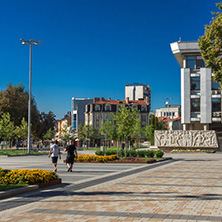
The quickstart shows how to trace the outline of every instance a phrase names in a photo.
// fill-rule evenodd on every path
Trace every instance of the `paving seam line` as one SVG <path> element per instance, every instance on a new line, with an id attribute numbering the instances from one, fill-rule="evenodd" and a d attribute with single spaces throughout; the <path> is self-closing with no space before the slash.
<path id="1" fill-rule="evenodd" d="M 41 190 L 43 191 L 42 195 L 38 190 L 31 193 L 24 194 L 24 196 L 20 197 L 11 197 L 13 198 L 5 201 L 3 198 L 4 202 L 1 208 L 1 204 L 0 202 L 0 207 L 1 209 L 0 212 L 4 212 L 6 210 L 12 209 L 19 206 L 24 205 L 31 204 L 36 201 L 41 201 L 44 199 L 53 198 L 58 196 L 59 195 L 63 196 L 63 192 L 66 193 L 75 191 L 79 191 L 86 188 L 91 187 L 98 185 L 100 185 L 106 182 L 109 182 L 113 180 L 120 179 L 127 176 L 132 176 L 132 171 L 134 171 L 133 174 L 139 173 L 144 171 L 146 170 L 150 170 L 163 166 L 167 164 L 174 163 L 172 162 L 174 161 L 170 160 L 169 161 L 165 161 L 158 163 L 152 164 L 148 166 L 140 166 L 135 169 L 127 170 L 125 171 L 112 176 L 108 176 L 101 178 L 92 180 L 89 182 L 85 182 L 75 185 L 65 186 L 67 187 L 61 187 L 61 185 L 56 185 L 58 186 L 54 189 L 49 191 L 50 190 L 46 188 Z M 51 194 L 49 196 L 45 196 L 43 195 L 44 191 L 48 192 Z M 20 200 L 24 200 L 22 205 Z M 28 198 L 27 201 L 23 198 Z M 12 199 L 16 198 L 16 201 Z"/>

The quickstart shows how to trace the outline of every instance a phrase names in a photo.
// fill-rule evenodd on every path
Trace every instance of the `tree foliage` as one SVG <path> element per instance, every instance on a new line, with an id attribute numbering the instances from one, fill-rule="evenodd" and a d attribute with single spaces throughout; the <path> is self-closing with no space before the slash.
<path id="1" fill-rule="evenodd" d="M 211 13 L 214 15 L 210 24 L 205 26 L 205 34 L 199 38 L 199 47 L 201 51 L 202 56 L 205 62 L 207 67 L 212 69 L 214 74 L 215 74 L 213 78 L 214 78 L 215 81 L 220 83 L 220 86 L 222 86 L 222 13 L 220 12 L 216 12 Z M 219 10 L 222 10 L 222 2 L 216 4 Z"/>
<path id="2" fill-rule="evenodd" d="M 54 132 L 50 127 L 49 129 L 45 134 L 43 137 L 44 140 L 51 140 L 54 136 Z"/>
<path id="3" fill-rule="evenodd" d="M 101 134 L 101 135 L 105 136 L 105 145 L 106 143 L 107 138 L 109 140 L 116 140 L 117 138 L 117 128 L 115 124 L 114 125 L 113 121 L 106 119 L 106 120 L 100 127 L 99 131 Z"/>
<path id="4" fill-rule="evenodd" d="M 61 139 L 65 142 L 67 142 L 73 139 L 75 139 L 74 129 L 72 129 L 69 125 L 67 128 L 67 126 L 63 128 L 61 134 Z"/>
<path id="5" fill-rule="evenodd" d="M 150 125 L 145 127 L 143 130 L 143 135 L 150 141 L 151 145 L 154 145 L 154 131 L 157 130 L 163 130 L 167 129 L 165 127 L 165 122 L 161 120 L 162 121 L 157 120 L 159 119 L 153 115 L 151 115 L 150 118 Z"/>
<path id="6" fill-rule="evenodd" d="M 18 139 L 27 139 L 28 133 L 28 125 L 24 118 L 23 118 L 20 125 L 18 126 L 16 126 L 15 130 L 15 134 Z"/>
<path id="7" fill-rule="evenodd" d="M 14 124 L 11 120 L 10 118 L 10 114 L 8 113 L 4 113 L 2 116 L 1 120 L 0 121 L 0 138 L 4 139 L 2 140 L 11 141 L 15 136 L 15 128 Z"/>
<path id="8" fill-rule="evenodd" d="M 16 85 L 12 85 L 12 83 L 9 83 L 6 90 L 1 90 L 0 93 L 0 117 L 5 113 L 9 113 L 10 115 L 10 121 L 12 121 L 13 122 L 15 126 L 20 126 L 23 120 L 27 122 L 28 120 L 28 104 L 29 96 L 27 91 L 25 91 L 25 86 L 21 83 Z M 55 115 L 54 115 L 50 110 L 48 114 L 43 112 L 44 113 L 39 113 L 34 97 L 32 95 L 31 102 L 31 124 L 32 136 L 37 139 L 42 139 L 43 137 L 50 128 L 53 130 L 54 126 Z M 18 127 L 16 131 L 19 131 Z"/>

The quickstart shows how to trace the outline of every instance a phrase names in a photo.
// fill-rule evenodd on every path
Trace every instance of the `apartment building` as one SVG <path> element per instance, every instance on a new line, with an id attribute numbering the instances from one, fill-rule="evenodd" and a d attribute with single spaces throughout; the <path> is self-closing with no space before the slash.
<path id="1" fill-rule="evenodd" d="M 149 85 L 145 84 L 135 83 L 131 84 L 127 83 L 125 86 L 125 98 L 129 97 L 129 100 L 142 100 L 140 99 L 146 100 L 146 101 L 150 106 L 151 104 L 151 89 Z"/>
<path id="2" fill-rule="evenodd" d="M 179 105 L 166 105 L 165 107 L 158 109 L 156 109 L 155 115 L 157 118 L 162 117 L 167 117 L 171 119 L 175 119 L 181 116 L 181 106 Z"/>
<path id="3" fill-rule="evenodd" d="M 125 106 L 130 106 L 137 110 L 140 110 L 139 117 L 141 120 L 141 126 L 143 127 L 149 124 L 149 117 L 150 105 L 144 100 L 143 99 L 139 100 L 130 100 L 127 96 L 126 100 L 111 100 L 111 97 L 107 100 L 102 97 L 103 98 L 94 98 L 93 103 L 86 105 L 85 116 L 85 124 L 87 125 L 91 125 L 95 129 L 99 129 L 102 124 L 108 119 L 108 120 L 112 120 L 112 115 L 113 113 L 114 115 L 119 108 L 123 103 Z"/>
<path id="4" fill-rule="evenodd" d="M 191 42 L 183 42 L 179 41 L 170 44 L 172 52 L 174 55 L 181 68 L 181 121 L 184 130 L 206 130 L 210 129 L 215 130 L 222 130 L 221 117 L 221 90 L 219 90 L 219 83 L 217 83 L 212 80 L 213 74 L 211 69 L 205 67 L 205 64 L 199 50 L 197 41 Z"/>
<path id="5" fill-rule="evenodd" d="M 72 112 L 71 110 L 72 119 L 71 117 L 72 123 L 72 127 L 77 133 L 78 127 L 80 124 L 84 125 L 85 121 L 85 109 L 86 105 L 92 103 L 93 101 L 92 99 L 88 98 L 77 98 L 73 97 L 72 100 Z"/>

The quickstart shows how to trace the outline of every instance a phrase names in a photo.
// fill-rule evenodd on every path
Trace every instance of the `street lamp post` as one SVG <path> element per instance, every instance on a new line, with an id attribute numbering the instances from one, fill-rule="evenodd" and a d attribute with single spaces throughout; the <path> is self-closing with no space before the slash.
<path id="1" fill-rule="evenodd" d="M 28 45 L 30 46 L 30 50 L 29 65 L 29 94 L 28 111 L 28 153 L 30 153 L 31 147 L 31 89 L 32 73 L 32 45 L 34 45 L 36 46 L 42 42 L 40 39 L 40 41 L 36 41 L 31 39 L 32 40 L 28 40 L 20 39 L 20 41 L 21 41 L 23 45 Z"/>
<path id="2" fill-rule="evenodd" d="M 167 114 L 168 118 L 168 131 L 169 129 L 169 108 L 170 100 L 174 99 L 173 98 L 169 98 L 165 97 L 165 100 L 168 100 L 164 103 L 167 105 L 168 105 L 168 116 Z"/>

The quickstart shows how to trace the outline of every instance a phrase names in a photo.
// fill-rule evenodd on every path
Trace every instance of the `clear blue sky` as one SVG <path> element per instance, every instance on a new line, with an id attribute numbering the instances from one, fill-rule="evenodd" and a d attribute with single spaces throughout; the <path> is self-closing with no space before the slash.
<path id="1" fill-rule="evenodd" d="M 183 41 L 194 41 L 204 34 L 204 25 L 209 23 L 212 17 L 211 11 L 217 11 L 214 1 L 190 0 L 162 0 L 156 1 L 140 0 L 48 0 L 28 1 L 9 0 L 1 1 L 0 14 L 1 28 L 0 45 L 0 89 L 4 90 L 9 82 L 16 84 L 22 82 L 28 91 L 29 55 L 29 46 L 21 44 L 20 38 L 44 41 L 39 45 L 33 47 L 32 92 L 36 100 L 38 108 L 41 112 L 53 111 L 59 119 L 68 111 L 71 111 L 71 97 L 78 97 L 88 98 L 101 97 L 116 99 L 124 99 L 124 88 L 126 83 L 139 83 L 150 84 L 152 91 L 152 110 L 163 107 L 165 97 L 173 97 L 171 104 L 180 104 L 180 68 L 170 49 L 170 43 L 178 41 L 181 36 Z"/>

